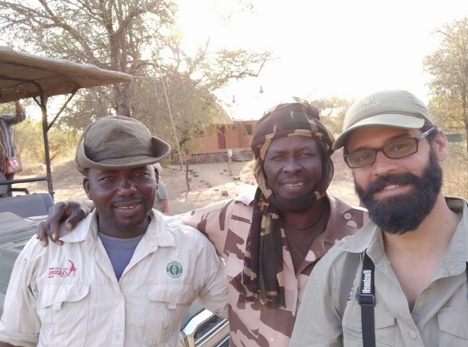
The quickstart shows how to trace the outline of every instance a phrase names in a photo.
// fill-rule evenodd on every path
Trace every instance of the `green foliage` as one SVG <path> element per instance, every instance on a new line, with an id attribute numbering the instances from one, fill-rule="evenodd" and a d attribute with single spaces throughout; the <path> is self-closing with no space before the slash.
<path id="1" fill-rule="evenodd" d="M 344 117 L 348 109 L 353 102 L 350 100 L 337 97 L 327 97 L 329 98 L 318 99 L 311 102 L 319 111 L 320 117 L 322 122 L 327 128 L 331 132 L 336 136 L 341 133 Z"/>
<path id="2" fill-rule="evenodd" d="M 184 146 L 195 129 L 200 129 L 213 122 L 217 116 L 213 114 L 220 110 L 214 92 L 223 87 L 231 80 L 257 76 L 271 56 L 269 52 L 254 53 L 243 50 L 210 50 L 209 41 L 194 54 L 187 53 L 181 47 L 180 38 L 172 34 L 177 8 L 172 0 L 103 0 L 98 2 L 93 0 L 52 0 L 44 1 L 0 0 L 0 28 L 4 40 L 14 47 L 29 47 L 30 52 L 41 52 L 51 57 L 68 59 L 75 62 L 94 64 L 98 67 L 128 73 L 136 77 L 131 84 L 122 84 L 79 91 L 61 122 L 62 126 L 68 126 L 80 130 L 93 119 L 113 114 L 132 116 L 146 123 L 157 135 L 174 140 L 173 119 L 180 146 Z M 248 9 L 250 2 L 241 0 L 238 5 L 241 10 Z"/>
<path id="3" fill-rule="evenodd" d="M 446 24 L 435 32 L 443 37 L 440 46 L 435 52 L 425 58 L 424 63 L 425 70 L 432 76 L 429 86 L 432 97 L 430 107 L 434 117 L 443 128 L 462 133 L 466 141 L 467 140 L 468 128 L 468 17 Z"/>
<path id="4" fill-rule="evenodd" d="M 463 118 L 461 115 L 462 111 L 455 101 L 449 98 L 438 96 L 433 96 L 428 103 L 428 107 L 435 123 L 439 125 L 443 129 L 445 133 L 462 133 L 463 136 L 465 134 Z"/>
<path id="5" fill-rule="evenodd" d="M 467 154 L 468 134 L 468 17 L 463 18 L 446 24 L 436 31 L 442 38 L 440 46 L 436 51 L 424 59 L 425 70 L 433 77 L 428 86 L 432 97 L 429 103 L 429 109 L 436 123 L 443 129 L 446 134 L 455 133 L 462 135 L 463 143 L 449 143 L 450 155 L 444 166 L 444 193 L 448 195 L 455 195 L 468 197 L 468 187 L 466 183 L 468 176 L 468 158 Z"/>
<path id="6" fill-rule="evenodd" d="M 456 196 L 461 196 L 468 199 L 468 184 L 467 186 L 468 178 L 468 159 L 466 154 L 466 150 L 464 142 L 457 143 L 449 143 L 449 151 L 450 153 L 448 159 L 443 163 L 444 175 L 444 184 L 443 191 L 445 195 Z"/>
<path id="7" fill-rule="evenodd" d="M 45 163 L 43 135 L 41 122 L 31 120 L 27 119 L 21 123 L 14 126 L 14 134 L 15 142 L 18 152 L 21 156 L 25 168 L 29 165 L 40 163 Z M 48 132 L 50 157 L 52 163 L 69 158 L 75 151 L 79 136 L 73 129 L 68 128 L 52 127 Z"/>
<path id="8" fill-rule="evenodd" d="M 27 162 L 44 163 L 44 146 L 42 132 L 42 127 L 41 123 L 36 121 L 32 121 L 28 118 L 24 121 L 14 126 L 14 139 L 16 147 L 18 152 L 22 157 L 24 163 L 23 165 Z"/>

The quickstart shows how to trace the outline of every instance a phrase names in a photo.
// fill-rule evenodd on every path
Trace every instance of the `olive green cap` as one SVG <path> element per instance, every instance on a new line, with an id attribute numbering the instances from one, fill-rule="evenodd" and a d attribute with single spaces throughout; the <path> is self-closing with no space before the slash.
<path id="1" fill-rule="evenodd" d="M 338 136 L 333 145 L 333 150 L 337 150 L 345 145 L 348 136 L 353 130 L 368 126 L 384 126 L 411 129 L 421 129 L 425 123 L 433 124 L 431 116 L 427 108 L 422 101 L 408 91 L 402 90 L 386 90 L 374 93 L 354 103 L 347 112 L 344 118 L 342 133 Z"/>

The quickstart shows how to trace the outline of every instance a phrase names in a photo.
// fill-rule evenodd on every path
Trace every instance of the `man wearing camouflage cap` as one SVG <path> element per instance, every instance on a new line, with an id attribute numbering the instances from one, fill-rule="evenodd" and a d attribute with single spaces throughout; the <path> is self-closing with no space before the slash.
<path id="1" fill-rule="evenodd" d="M 255 194 L 243 195 L 188 212 L 181 217 L 183 223 L 194 227 L 206 234 L 225 261 L 225 273 L 228 279 L 229 304 L 230 346 L 288 347 L 296 316 L 309 275 L 319 259 L 340 239 L 359 230 L 367 218 L 365 210 L 353 207 L 325 193 L 333 176 L 333 164 L 331 160 L 333 137 L 320 121 L 317 109 L 305 101 L 297 99 L 290 103 L 283 103 L 268 111 L 257 123 L 251 144 L 255 157 L 255 175 L 258 186 Z M 53 231 L 54 225 L 73 203 L 58 205 L 46 225 Z M 82 212 L 71 215 L 67 221 L 71 227 Z"/>
<path id="2" fill-rule="evenodd" d="M 468 294 L 467 277 L 468 245 L 468 217 L 467 202 L 460 198 L 446 197 L 441 193 L 442 171 L 440 164 L 448 157 L 448 145 L 444 133 L 434 124 L 426 106 L 411 93 L 401 90 L 388 90 L 374 93 L 352 105 L 345 116 L 342 134 L 335 140 L 334 149 L 344 147 L 344 159 L 353 172 L 356 190 L 364 206 L 368 209 L 371 221 L 355 235 L 340 242 L 325 256 L 314 270 L 306 289 L 294 330 L 290 347 L 331 346 L 435 346 L 453 346 L 460 347 L 468 345 Z"/>
<path id="3" fill-rule="evenodd" d="M 55 244 L 45 248 L 34 237 L 26 246 L 17 259 L 6 296 L 4 313 L 0 325 L 0 341 L 6 342 L 1 346 L 155 346 L 174 347 L 178 345 L 180 324 L 183 314 L 197 297 L 211 311 L 223 314 L 227 308 L 227 291 L 220 261 L 211 243 L 197 231 L 174 220 L 169 220 L 153 208 L 157 183 L 153 165 L 169 154 L 170 146 L 152 135 L 143 124 L 131 118 L 117 116 L 101 118 L 87 127 L 80 139 L 76 153 L 76 167 L 83 175 L 83 188 L 95 206 L 95 211 L 78 224 L 73 234 L 61 229 L 62 248 Z"/>

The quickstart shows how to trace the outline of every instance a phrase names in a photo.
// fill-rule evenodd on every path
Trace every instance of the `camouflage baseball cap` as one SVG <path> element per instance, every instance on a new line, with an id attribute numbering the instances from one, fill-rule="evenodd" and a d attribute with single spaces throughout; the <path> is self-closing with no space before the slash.
<path id="1" fill-rule="evenodd" d="M 400 90 L 387 90 L 374 93 L 356 102 L 350 107 L 345 116 L 342 131 L 336 140 L 333 145 L 333 150 L 337 150 L 345 145 L 348 135 L 355 129 L 368 126 L 385 126 L 412 129 L 420 129 L 426 123 L 432 124 L 432 118 L 427 108 L 422 101 L 408 91 Z"/>
<path id="2" fill-rule="evenodd" d="M 76 153 L 75 161 L 77 169 L 85 176 L 87 169 L 92 168 L 102 170 L 106 170 L 126 168 L 131 168 L 153 164 L 160 161 L 170 153 L 171 148 L 167 143 L 160 139 L 153 136 L 145 125 L 137 120 L 132 118 L 120 116 L 110 116 L 99 119 L 88 125 L 79 140 Z"/>

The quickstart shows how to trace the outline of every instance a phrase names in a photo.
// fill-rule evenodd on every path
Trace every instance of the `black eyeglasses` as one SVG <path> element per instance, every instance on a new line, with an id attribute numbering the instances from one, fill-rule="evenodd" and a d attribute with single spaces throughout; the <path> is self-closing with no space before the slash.
<path id="1" fill-rule="evenodd" d="M 418 143 L 437 128 L 433 127 L 416 137 L 401 139 L 379 148 L 375 148 L 363 149 L 344 155 L 344 159 L 348 166 L 353 169 L 365 167 L 374 163 L 378 152 L 382 151 L 385 156 L 390 159 L 400 159 L 418 152 Z"/>

